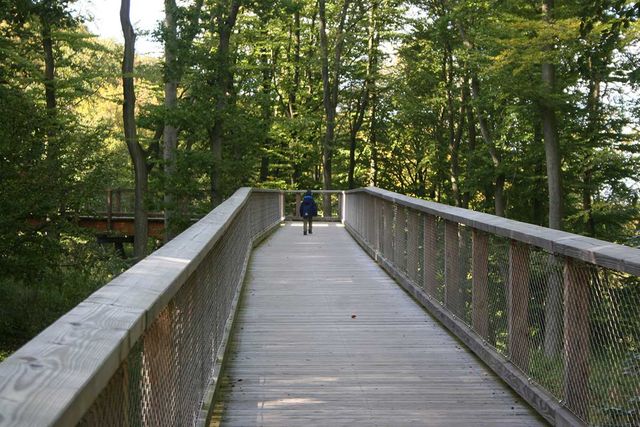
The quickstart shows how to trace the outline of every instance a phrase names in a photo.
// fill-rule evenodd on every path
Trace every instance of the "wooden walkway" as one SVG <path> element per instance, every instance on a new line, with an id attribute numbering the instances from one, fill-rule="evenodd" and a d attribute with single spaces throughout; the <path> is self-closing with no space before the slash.
<path id="1" fill-rule="evenodd" d="M 472 356 L 375 264 L 339 224 L 314 224 L 314 233 L 303 237 L 300 223 L 288 223 L 254 251 L 250 264 L 222 379 L 219 402 L 215 406 L 213 425 L 246 426 L 268 425 L 275 426 L 421 426 L 496 426 L 545 425 L 543 421 L 480 362 Z"/>

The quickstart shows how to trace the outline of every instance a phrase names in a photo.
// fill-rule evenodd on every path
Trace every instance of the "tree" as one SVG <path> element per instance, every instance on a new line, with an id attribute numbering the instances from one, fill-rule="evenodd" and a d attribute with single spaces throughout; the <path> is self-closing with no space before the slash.
<path id="1" fill-rule="evenodd" d="M 329 45 L 327 29 L 327 17 L 325 0 L 319 0 L 319 15 L 322 77 L 323 91 L 323 103 L 326 121 L 325 126 L 325 135 L 323 141 L 323 189 L 328 190 L 332 188 L 332 160 L 335 142 L 336 110 L 338 105 L 338 101 L 344 42 L 344 32 L 350 0 L 344 0 L 338 19 L 338 23 L 335 35 L 335 45 L 333 51 L 333 67 L 330 73 L 329 62 Z M 330 198 L 326 195 L 323 200 L 323 212 L 330 212 Z"/>
<path id="2" fill-rule="evenodd" d="M 135 222 L 134 226 L 135 230 L 134 253 L 137 260 L 141 260 L 146 255 L 148 234 L 148 215 L 145 203 L 148 185 L 148 177 L 146 155 L 138 140 L 135 112 L 135 94 L 134 77 L 135 43 L 136 35 L 130 20 L 130 0 L 121 0 L 120 19 L 125 42 L 122 66 L 123 96 L 123 122 L 125 141 L 133 164 L 135 177 Z"/>
<path id="3" fill-rule="evenodd" d="M 176 153 L 178 146 L 178 136 L 179 130 L 176 124 L 178 113 L 178 88 L 181 82 L 185 69 L 188 65 L 188 51 L 192 49 L 193 40 L 200 31 L 199 27 L 201 12 L 204 0 L 196 0 L 191 8 L 179 8 L 174 0 L 165 0 L 165 20 L 164 24 L 165 62 L 164 66 L 165 120 L 163 132 L 163 151 L 165 182 L 165 192 L 164 203 L 166 240 L 173 238 L 179 230 L 176 217 L 181 211 L 178 205 L 181 204 L 175 184 L 177 169 L 176 160 Z M 184 15 L 188 16 L 186 20 L 179 19 Z M 180 35 L 177 33 L 180 27 Z"/>
<path id="4" fill-rule="evenodd" d="M 231 61 L 230 42 L 237 19 L 241 4 L 240 0 L 231 0 L 229 5 L 224 4 L 217 8 L 215 19 L 215 31 L 219 37 L 217 49 L 215 54 L 216 66 L 215 77 L 209 82 L 215 97 L 214 122 L 208 131 L 212 156 L 211 175 L 211 200 L 214 207 L 221 203 L 222 196 L 220 183 L 221 179 L 222 153 L 225 119 L 230 97 L 233 90 L 233 72 L 231 68 Z"/>

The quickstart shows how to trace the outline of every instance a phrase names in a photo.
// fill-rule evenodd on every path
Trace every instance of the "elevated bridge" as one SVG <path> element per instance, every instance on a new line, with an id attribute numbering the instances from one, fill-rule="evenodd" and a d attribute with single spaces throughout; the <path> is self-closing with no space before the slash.
<path id="1" fill-rule="evenodd" d="M 299 223 L 286 221 L 286 192 L 243 188 L 188 230 L 90 296 L 0 365 L 0 426 L 79 425 L 137 426 L 288 425 L 639 425 L 640 361 L 638 349 L 640 250 L 471 211 L 419 200 L 375 188 L 336 192 L 339 222 L 315 222 L 313 233 L 304 237 Z"/>

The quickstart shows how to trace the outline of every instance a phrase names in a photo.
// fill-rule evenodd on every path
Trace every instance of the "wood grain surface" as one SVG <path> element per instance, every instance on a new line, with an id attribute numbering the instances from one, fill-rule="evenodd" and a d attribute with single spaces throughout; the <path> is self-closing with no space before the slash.
<path id="1" fill-rule="evenodd" d="M 312 235 L 303 236 L 299 224 L 287 224 L 256 249 L 250 263 L 243 294 L 211 425 L 337 426 L 344 425 L 388 426 L 441 425 L 453 426 L 544 425 L 544 421 L 540 418 L 417 304 L 367 255 L 339 224 L 316 224 Z"/>

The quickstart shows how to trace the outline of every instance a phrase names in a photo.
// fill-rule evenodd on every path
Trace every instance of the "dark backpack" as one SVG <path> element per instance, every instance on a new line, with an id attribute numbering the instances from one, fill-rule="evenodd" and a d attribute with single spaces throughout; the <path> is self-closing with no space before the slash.
<path id="1" fill-rule="evenodd" d="M 305 195 L 302 202 L 300 210 L 303 217 L 317 216 L 317 206 L 312 196 Z"/>

